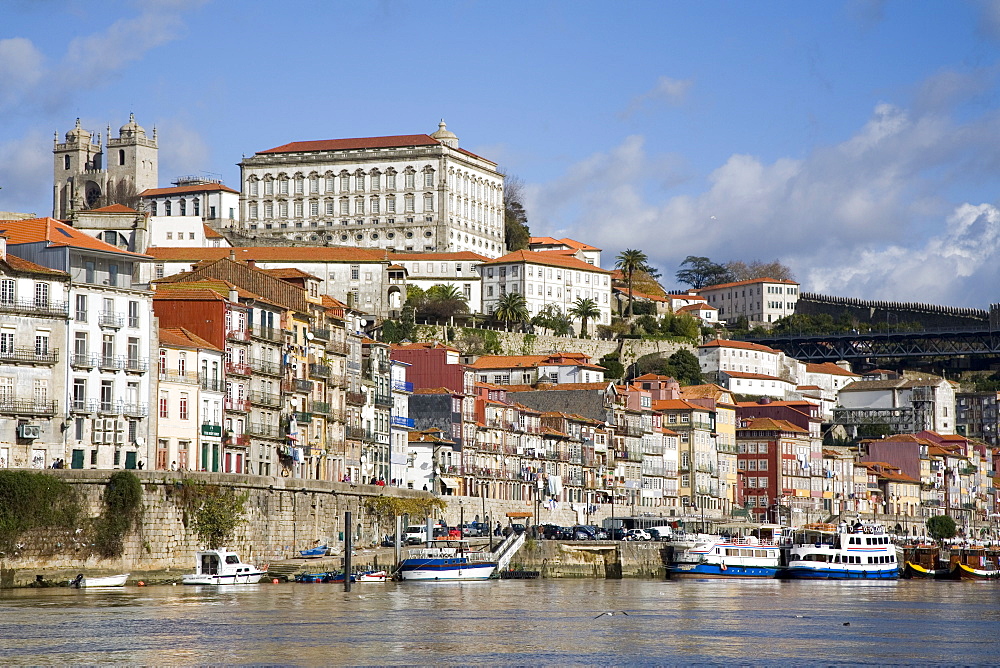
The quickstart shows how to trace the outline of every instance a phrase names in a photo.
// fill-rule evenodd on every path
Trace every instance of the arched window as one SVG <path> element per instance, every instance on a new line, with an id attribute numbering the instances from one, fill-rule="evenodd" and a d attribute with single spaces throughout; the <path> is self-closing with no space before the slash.
<path id="1" fill-rule="evenodd" d="M 124 165 L 126 164 L 125 157 L 125 152 L 123 149 L 119 149 L 118 154 L 119 161 L 119 165 Z"/>
<path id="2" fill-rule="evenodd" d="M 69 171 L 70 167 L 70 156 L 65 154 L 64 159 L 64 169 Z"/>

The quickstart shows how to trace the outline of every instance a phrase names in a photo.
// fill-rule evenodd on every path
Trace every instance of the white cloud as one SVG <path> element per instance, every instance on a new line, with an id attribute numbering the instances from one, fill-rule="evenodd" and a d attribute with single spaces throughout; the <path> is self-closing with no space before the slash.
<path id="1" fill-rule="evenodd" d="M 652 185 L 683 174 L 682 162 L 674 156 L 649 156 L 641 136 L 628 136 L 615 149 L 583 158 L 553 183 L 528 185 L 526 199 L 535 234 L 569 235 L 604 248 L 610 258 L 625 247 L 643 249 L 669 280 L 685 256 L 704 255 L 716 261 L 779 259 L 789 265 L 807 290 L 849 296 L 981 306 L 996 298 L 991 292 L 995 282 L 983 279 L 998 262 L 997 212 L 989 203 L 976 207 L 947 199 L 948 188 L 971 182 L 992 183 L 1000 173 L 1000 153 L 993 139 L 1000 130 L 1000 115 L 990 112 L 958 126 L 940 114 L 915 115 L 892 105 L 879 104 L 866 124 L 839 144 L 818 148 L 799 159 L 781 158 L 768 164 L 751 155 L 733 155 L 707 176 L 701 192 L 671 195 Z"/>
<path id="2" fill-rule="evenodd" d="M 166 119 L 157 128 L 160 137 L 170 137 L 169 141 L 160 141 L 159 162 L 159 177 L 161 182 L 171 181 L 178 176 L 190 174 L 199 174 L 209 163 L 210 151 L 201 134 L 179 119 Z"/>
<path id="3" fill-rule="evenodd" d="M 29 39 L 18 37 L 0 40 L 0 79 L 3 83 L 0 87 L 0 109 L 14 104 L 40 83 L 45 73 L 44 56 Z"/>
<path id="4" fill-rule="evenodd" d="M 38 210 L 38 202 L 51 202 L 52 172 L 53 166 L 51 153 L 44 150 L 51 147 L 51 137 L 38 130 L 32 131 L 17 139 L 0 145 L 0 210 L 27 213 L 35 213 L 41 216 L 51 214 L 51 209 Z"/>
<path id="5" fill-rule="evenodd" d="M 649 106 L 653 106 L 657 104 L 665 104 L 671 106 L 680 106 L 685 100 L 688 92 L 692 85 L 692 80 L 681 80 L 661 75 L 651 89 L 633 98 L 622 115 L 628 117 Z"/>

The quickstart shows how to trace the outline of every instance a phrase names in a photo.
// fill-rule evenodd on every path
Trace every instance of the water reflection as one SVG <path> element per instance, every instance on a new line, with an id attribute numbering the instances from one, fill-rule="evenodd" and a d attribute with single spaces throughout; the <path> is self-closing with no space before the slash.
<path id="1" fill-rule="evenodd" d="M 993 663 L 1000 583 L 880 582 L 678 581 L 539 580 L 474 583 L 358 583 L 350 594 L 335 584 L 266 584 L 232 588 L 156 587 L 95 591 L 65 589 L 0 591 L 0 664 L 138 663 L 142 664 L 247 663 L 314 665 L 340 664 L 569 663 L 699 663 L 906 662 Z M 606 610 L 626 610 L 628 615 L 593 617 Z"/>

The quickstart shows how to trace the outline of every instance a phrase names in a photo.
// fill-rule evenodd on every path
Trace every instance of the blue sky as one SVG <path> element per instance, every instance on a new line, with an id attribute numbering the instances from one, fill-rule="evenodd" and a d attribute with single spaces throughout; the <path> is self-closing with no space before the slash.
<path id="1" fill-rule="evenodd" d="M 683 257 L 700 254 L 719 262 L 781 259 L 808 292 L 986 308 L 1000 285 L 998 178 L 1000 174 L 1000 4 L 982 1 L 690 2 L 293 2 L 0 0 L 0 210 L 51 213 L 52 132 L 66 133 L 78 115 L 92 131 L 123 125 L 132 111 L 143 126 L 159 128 L 161 186 L 182 174 L 212 173 L 238 188 L 240 156 L 296 140 L 433 132 L 442 116 L 466 148 L 492 159 L 523 180 L 532 233 L 569 236 L 603 247 L 608 259 L 625 248 L 642 248 L 663 273 L 668 289 Z"/>

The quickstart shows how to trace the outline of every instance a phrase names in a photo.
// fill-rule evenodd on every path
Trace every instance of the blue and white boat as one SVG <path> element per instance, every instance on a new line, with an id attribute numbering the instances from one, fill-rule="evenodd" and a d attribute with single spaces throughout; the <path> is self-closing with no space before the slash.
<path id="1" fill-rule="evenodd" d="M 897 556 L 896 546 L 880 525 L 858 523 L 853 525 L 809 524 L 794 532 L 789 550 L 787 567 L 783 573 L 784 577 L 796 579 L 895 579 L 899 577 L 900 565 Z"/>
<path id="2" fill-rule="evenodd" d="M 762 525 L 754 529 L 753 533 L 736 537 L 703 536 L 692 545 L 678 551 L 667 570 L 670 578 L 728 578 L 733 577 L 774 578 L 781 568 L 782 556 L 782 527 L 775 525 Z"/>
<path id="3" fill-rule="evenodd" d="M 408 550 L 407 557 L 402 560 L 398 569 L 398 575 L 402 580 L 414 581 L 488 580 L 496 570 L 497 564 L 492 553 L 471 551 L 458 547 L 426 547 Z"/>

